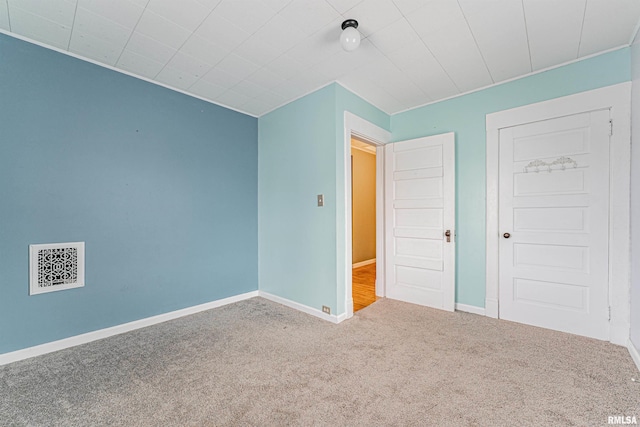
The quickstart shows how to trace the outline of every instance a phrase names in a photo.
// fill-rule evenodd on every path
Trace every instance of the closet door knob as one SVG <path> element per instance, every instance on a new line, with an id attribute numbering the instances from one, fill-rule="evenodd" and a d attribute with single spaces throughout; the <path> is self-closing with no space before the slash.
<path id="1" fill-rule="evenodd" d="M 511 237 L 510 233 L 505 233 L 504 232 L 503 237 L 507 239 Z"/>

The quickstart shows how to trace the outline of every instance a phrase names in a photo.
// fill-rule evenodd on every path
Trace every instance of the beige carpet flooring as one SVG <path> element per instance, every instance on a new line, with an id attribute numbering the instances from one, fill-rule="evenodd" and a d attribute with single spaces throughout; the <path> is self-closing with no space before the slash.
<path id="1" fill-rule="evenodd" d="M 355 426 L 605 426 L 610 415 L 640 416 L 640 382 L 630 381 L 640 376 L 626 349 L 608 343 L 464 313 L 449 313 L 383 299 L 358 312 L 353 319 L 334 325 L 260 298 L 256 298 L 62 351 L 0 367 L 0 425 L 8 426 Z"/>

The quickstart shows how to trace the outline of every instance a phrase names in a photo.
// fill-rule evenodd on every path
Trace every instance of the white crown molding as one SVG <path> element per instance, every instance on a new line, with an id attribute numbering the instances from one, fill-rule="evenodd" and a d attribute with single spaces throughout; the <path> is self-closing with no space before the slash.
<path id="1" fill-rule="evenodd" d="M 217 106 L 243 114 L 252 117 L 256 118 L 259 116 L 238 109 L 233 107 L 218 103 L 187 91 L 176 88 L 148 78 L 89 58 L 31 39 L 3 29 L 0 29 L 0 33 L 44 48 L 77 59 L 94 64 L 103 68 L 141 80 L 154 85 L 162 87 Z"/>
<path id="2" fill-rule="evenodd" d="M 625 44 L 620 46 L 603 51 L 588 55 L 569 61 L 525 74 L 475 89 L 430 102 L 426 103 L 389 114 L 392 116 L 416 109 L 424 107 L 442 102 L 461 97 L 477 92 L 495 87 L 549 71 L 586 60 L 622 49 L 627 48 L 631 45 Z"/>

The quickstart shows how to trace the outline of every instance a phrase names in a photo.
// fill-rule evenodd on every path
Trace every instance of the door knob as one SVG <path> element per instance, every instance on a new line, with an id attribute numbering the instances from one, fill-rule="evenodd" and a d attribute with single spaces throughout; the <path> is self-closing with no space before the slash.
<path id="1" fill-rule="evenodd" d="M 505 233 L 504 232 L 503 237 L 508 239 L 509 238 L 511 237 L 510 233 Z"/>
<path id="2" fill-rule="evenodd" d="M 446 242 L 450 242 L 451 235 L 451 231 L 450 230 L 446 230 L 444 234 L 445 234 L 446 240 Z"/>

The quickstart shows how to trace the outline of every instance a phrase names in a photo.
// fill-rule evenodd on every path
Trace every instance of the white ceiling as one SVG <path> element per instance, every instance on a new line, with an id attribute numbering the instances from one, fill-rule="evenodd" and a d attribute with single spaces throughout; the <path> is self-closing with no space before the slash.
<path id="1" fill-rule="evenodd" d="M 618 47 L 629 45 L 640 17 L 640 0 L 0 0 L 0 30 L 87 58 L 257 117 L 335 80 L 389 114 L 460 94 Z M 340 25 L 344 19 L 358 19 L 363 38 L 360 48 L 348 54 L 339 45 Z"/>

